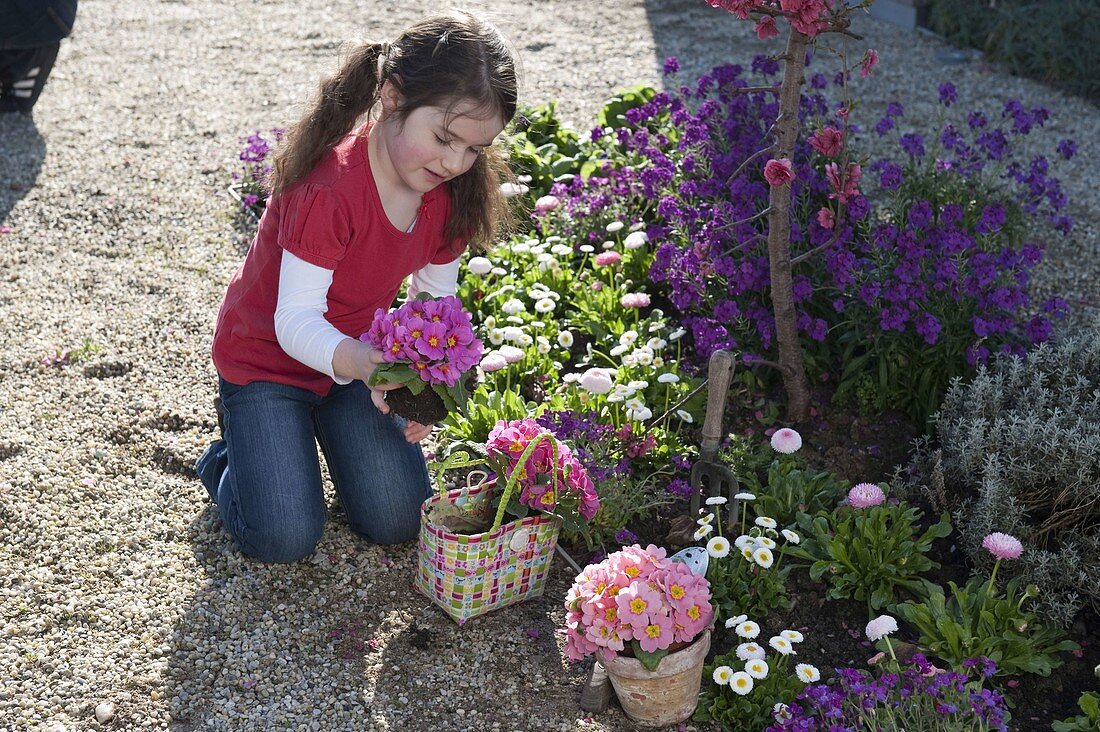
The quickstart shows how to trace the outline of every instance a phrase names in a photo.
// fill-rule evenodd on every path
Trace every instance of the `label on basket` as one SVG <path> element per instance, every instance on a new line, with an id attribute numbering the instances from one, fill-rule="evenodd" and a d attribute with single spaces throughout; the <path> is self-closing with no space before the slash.
<path id="1" fill-rule="evenodd" d="M 513 535 L 509 543 L 509 546 L 512 551 L 520 551 L 528 542 L 530 535 L 530 529 L 524 528 L 516 531 Z"/>

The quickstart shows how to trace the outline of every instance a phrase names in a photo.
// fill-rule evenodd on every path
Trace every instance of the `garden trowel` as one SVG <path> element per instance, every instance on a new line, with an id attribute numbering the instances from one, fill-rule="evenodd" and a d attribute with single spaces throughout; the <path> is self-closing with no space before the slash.
<path id="1" fill-rule="evenodd" d="M 733 512 L 736 503 L 734 497 L 738 490 L 738 482 L 728 467 L 716 462 L 717 453 L 722 435 L 723 416 L 735 365 L 734 354 L 724 350 L 718 350 L 711 354 L 708 364 L 708 395 L 700 449 L 700 458 L 692 467 L 690 483 L 693 490 L 690 507 L 692 520 L 698 518 L 701 500 L 704 490 L 707 496 L 722 496 L 727 499 L 729 511 Z M 731 515 L 729 526 L 736 520 L 736 516 Z"/>

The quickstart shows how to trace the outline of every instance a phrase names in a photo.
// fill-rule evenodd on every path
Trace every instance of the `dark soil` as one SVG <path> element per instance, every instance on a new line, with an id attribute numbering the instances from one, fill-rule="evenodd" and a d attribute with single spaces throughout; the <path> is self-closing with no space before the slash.
<path id="1" fill-rule="evenodd" d="M 442 399 L 430 388 L 426 388 L 419 394 L 414 396 L 408 388 L 401 388 L 386 391 L 386 401 L 393 413 L 423 425 L 434 425 L 446 418 L 448 411 Z"/>

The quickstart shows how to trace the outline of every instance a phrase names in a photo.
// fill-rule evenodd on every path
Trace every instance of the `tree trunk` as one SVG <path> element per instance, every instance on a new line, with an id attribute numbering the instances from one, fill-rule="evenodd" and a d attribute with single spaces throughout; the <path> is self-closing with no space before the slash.
<path id="1" fill-rule="evenodd" d="M 790 245 L 790 227 L 791 183 L 770 188 L 770 212 L 768 216 L 768 244 L 771 284 L 771 297 L 775 319 L 778 360 L 788 398 L 788 419 L 793 423 L 805 422 L 809 416 L 809 389 L 798 335 L 796 313 L 793 297 Z M 810 38 L 791 27 L 789 33 L 785 56 L 783 79 L 780 91 L 780 110 L 775 129 L 777 143 L 773 157 L 793 159 L 793 150 L 800 131 L 799 112 L 806 54 Z"/>

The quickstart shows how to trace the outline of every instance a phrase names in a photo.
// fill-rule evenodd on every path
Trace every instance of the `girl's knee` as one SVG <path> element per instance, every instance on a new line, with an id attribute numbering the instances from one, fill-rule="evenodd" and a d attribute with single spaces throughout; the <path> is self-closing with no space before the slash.
<path id="1" fill-rule="evenodd" d="M 279 525 L 260 527 L 244 532 L 246 536 L 237 538 L 243 552 L 251 557 L 265 563 L 292 563 L 310 557 L 314 552 L 323 532 L 323 522 L 303 521 L 296 523 L 284 522 Z"/>

